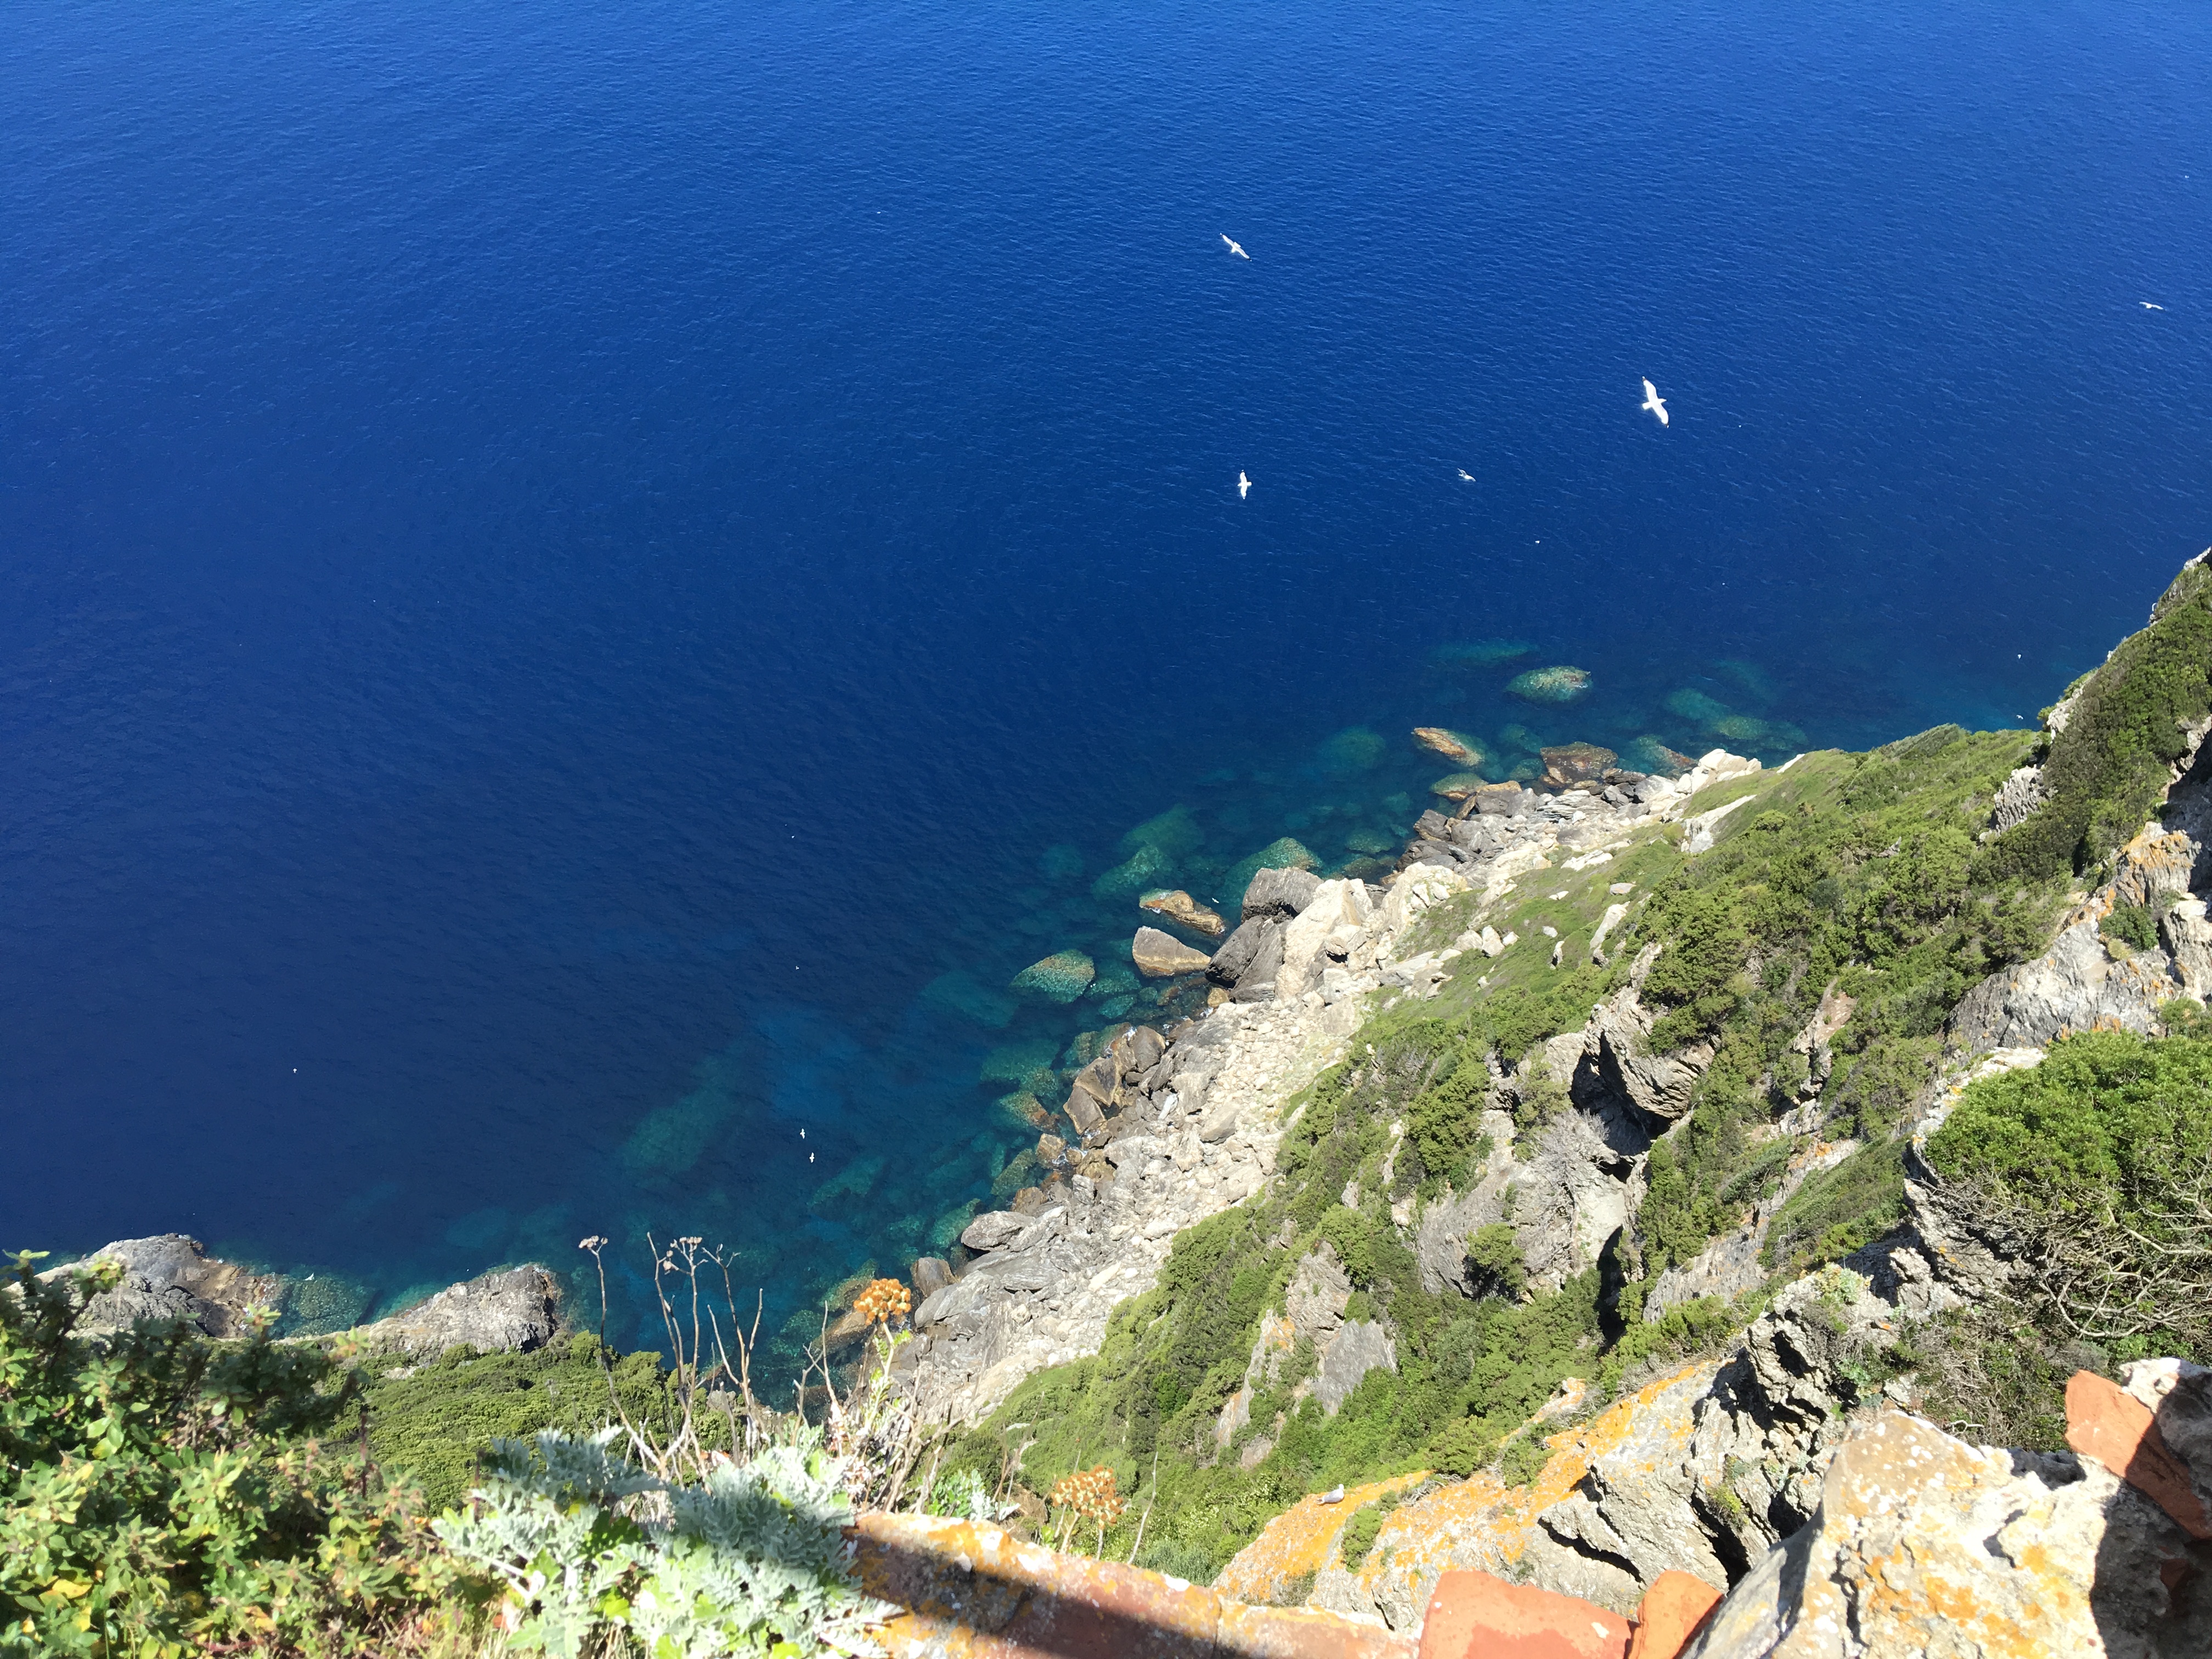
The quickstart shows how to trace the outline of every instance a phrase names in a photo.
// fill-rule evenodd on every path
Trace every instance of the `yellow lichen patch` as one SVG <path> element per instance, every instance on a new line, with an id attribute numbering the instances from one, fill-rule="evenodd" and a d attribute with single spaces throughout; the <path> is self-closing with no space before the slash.
<path id="1" fill-rule="evenodd" d="M 1554 1453 L 1530 1487 L 1510 1487 L 1486 1471 L 1403 1506 L 1386 1520 L 1358 1577 L 1371 1594 L 1385 1577 L 1425 1588 L 1449 1567 L 1500 1571 L 1520 1559 L 1532 1538 L 1536 1516 L 1574 1491 L 1594 1463 L 1639 1434 L 1650 1435 L 1650 1420 L 1661 1397 L 1687 1381 L 1692 1394 L 1701 1392 L 1715 1368 L 1709 1361 L 1688 1366 L 1654 1381 L 1613 1405 L 1589 1423 L 1547 1437 Z M 1650 1436 L 1655 1455 L 1644 1467 L 1656 1468 L 1660 1451 L 1679 1454 L 1692 1432 L 1689 1414 L 1685 1411 L 1668 1415 L 1662 1433 Z"/>
<path id="2" fill-rule="evenodd" d="M 1331 1560 L 1344 1526 L 1364 1504 L 1425 1480 L 1424 1471 L 1346 1488 L 1340 1503 L 1325 1505 L 1313 1494 L 1269 1522 L 1258 1536 L 1235 1556 L 1215 1579 L 1215 1589 L 1245 1602 L 1265 1603 L 1277 1596 L 1290 1581 L 1318 1571 Z"/>

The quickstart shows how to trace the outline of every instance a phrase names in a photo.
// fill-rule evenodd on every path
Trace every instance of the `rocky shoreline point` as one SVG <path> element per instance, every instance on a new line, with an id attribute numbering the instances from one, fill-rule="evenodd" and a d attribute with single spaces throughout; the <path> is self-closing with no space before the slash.
<path id="1" fill-rule="evenodd" d="M 281 1315 L 289 1298 L 307 1282 L 253 1271 L 208 1255 L 199 1240 L 174 1233 L 109 1243 L 79 1262 L 46 1270 L 44 1279 L 92 1261 L 110 1260 L 121 1268 L 120 1282 L 90 1302 L 78 1328 L 88 1335 L 126 1330 L 138 1319 L 179 1320 L 206 1336 L 218 1340 L 245 1336 L 258 1309 Z M 564 1332 L 563 1282 L 542 1264 L 497 1269 L 428 1296 L 387 1317 L 348 1328 L 368 1350 L 402 1358 L 438 1354 L 459 1344 L 486 1352 L 535 1351 Z"/>
<path id="2" fill-rule="evenodd" d="M 1485 787 L 1455 816 L 1424 811 L 1386 886 L 1267 866 L 1250 878 L 1237 925 L 1210 959 L 1151 927 L 1140 930 L 1132 952 L 1146 972 L 1206 972 L 1214 1006 L 1167 1030 L 1132 1027 L 1079 1073 L 1061 1110 L 1080 1139 L 1043 1136 L 1038 1152 L 1054 1176 L 1018 1209 L 978 1215 L 960 1237 L 971 1258 L 958 1273 L 941 1258 L 915 1263 L 916 1339 L 898 1351 L 899 1376 L 927 1414 L 961 1422 L 981 1421 L 1032 1372 L 1098 1352 L 1113 1307 L 1154 1285 L 1176 1234 L 1253 1194 L 1273 1172 L 1286 1104 L 1336 1061 L 1366 1018 L 1393 999 L 1431 996 L 1461 957 L 1499 956 L 1510 943 L 1487 926 L 1487 910 L 1534 872 L 1578 860 L 1601 862 L 1639 830 L 1680 820 L 1700 789 L 1760 772 L 1760 762 L 1714 750 L 1678 780 L 1601 766 L 1577 787 L 1547 794 L 1515 784 Z M 1603 1165 L 1620 1161 L 1577 1113 L 1561 1128 L 1592 1143 L 1543 1150 L 1545 1203 L 1524 1205 L 1521 1229 L 1536 1279 L 1559 1281 L 1588 1266 L 1628 1202 Z M 1466 1233 L 1489 1219 L 1513 1163 L 1507 1152 L 1493 1181 L 1458 1205 L 1423 1217 L 1424 1271 L 1462 1272 Z M 1361 1322 L 1337 1322 L 1327 1334 L 1346 1352 L 1323 1362 L 1333 1394 L 1389 1357 Z M 1410 949 L 1416 927 L 1437 907 L 1467 892 L 1478 895 L 1474 924 L 1437 946 Z M 1591 744 L 1559 751 L 1569 764 L 1610 755 Z M 1664 1093 L 1671 1080 L 1639 1073 L 1635 1087 Z"/>

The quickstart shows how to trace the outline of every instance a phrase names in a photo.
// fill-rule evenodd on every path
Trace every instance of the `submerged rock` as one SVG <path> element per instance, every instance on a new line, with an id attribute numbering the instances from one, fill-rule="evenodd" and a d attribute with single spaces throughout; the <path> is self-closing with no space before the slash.
<path id="1" fill-rule="evenodd" d="M 1469 770 L 1453 773 L 1437 780 L 1429 786 L 1430 793 L 1449 800 L 1461 801 L 1468 799 L 1486 786 L 1486 780 L 1478 773 Z"/>
<path id="2" fill-rule="evenodd" d="M 1489 667 L 1531 654 L 1536 647 L 1526 641 L 1494 639 L 1471 642 L 1449 644 L 1437 647 L 1432 653 L 1432 659 L 1441 665 L 1455 669 L 1475 669 Z"/>
<path id="3" fill-rule="evenodd" d="M 1544 747 L 1540 752 L 1544 765 L 1543 781 L 1552 787 L 1563 790 L 1597 782 L 1619 758 L 1614 751 L 1590 743 L 1578 741 L 1569 744 Z"/>
<path id="4" fill-rule="evenodd" d="M 1138 928 L 1132 942 L 1132 957 L 1140 972 L 1150 977 L 1167 977 L 1206 970 L 1211 960 L 1207 954 L 1184 945 L 1162 931 L 1147 927 Z"/>
<path id="5" fill-rule="evenodd" d="M 1320 757 L 1323 767 L 1334 773 L 1349 774 L 1371 769 L 1385 757 L 1389 747 L 1380 734 L 1368 726 L 1355 726 L 1335 734 L 1322 745 Z"/>
<path id="6" fill-rule="evenodd" d="M 1225 930 L 1225 922 L 1218 914 L 1194 900 L 1183 890 L 1156 890 L 1144 895 L 1139 901 L 1139 908 L 1156 913 L 1182 926 L 1213 937 L 1219 937 Z"/>
<path id="7" fill-rule="evenodd" d="M 1134 827 L 1121 838 L 1121 847 L 1126 854 L 1150 847 L 1169 860 L 1180 860 L 1196 851 L 1203 843 L 1205 833 L 1188 807 L 1179 805 Z"/>
<path id="8" fill-rule="evenodd" d="M 1459 765 L 1471 768 L 1480 764 L 1484 757 L 1483 752 L 1472 740 L 1445 728 L 1429 726 L 1413 727 L 1412 735 L 1419 744 L 1443 757 Z"/>
<path id="9" fill-rule="evenodd" d="M 1121 863 L 1101 874 L 1091 884 L 1091 895 L 1103 902 L 1114 902 L 1131 897 L 1158 884 L 1173 870 L 1174 860 L 1157 845 L 1143 843 Z"/>
<path id="10" fill-rule="evenodd" d="M 1091 957 L 1077 951 L 1057 952 L 1030 965 L 1014 976 L 1008 988 L 1018 996 L 1065 1005 L 1079 999 L 1093 981 L 1097 969 Z"/>
<path id="11" fill-rule="evenodd" d="M 1730 712 L 1726 706 L 1707 695 L 1693 689 L 1684 688 L 1669 694 L 1663 702 L 1668 710 L 1683 719 L 1704 726 L 1727 717 Z"/>
<path id="12" fill-rule="evenodd" d="M 1018 1007 L 1015 1002 L 1002 993 L 988 988 L 964 970 L 955 970 L 938 976 L 926 986 L 921 997 L 925 1005 L 963 1016 L 991 1029 L 1001 1029 L 1010 1023 Z"/>
<path id="13" fill-rule="evenodd" d="M 1593 678 L 1586 669 L 1562 665 L 1528 671 L 1510 680 L 1507 690 L 1514 695 L 1528 701 L 1550 703 L 1571 702 L 1588 692 Z"/>
<path id="14" fill-rule="evenodd" d="M 1652 735 L 1645 734 L 1636 738 L 1630 745 L 1626 757 L 1631 766 L 1644 772 L 1671 779 L 1680 776 L 1692 769 L 1695 763 L 1692 757 L 1674 750 Z"/>
<path id="15" fill-rule="evenodd" d="M 1000 1117 L 1008 1127 L 1015 1128 L 1042 1128 L 1050 1121 L 1050 1114 L 1036 1095 L 1024 1090 L 1001 1096 L 994 1103 Z"/>
<path id="16" fill-rule="evenodd" d="M 1048 1072 L 1058 1053 L 1058 1043 L 1048 1039 L 1033 1039 L 993 1048 L 986 1054 L 978 1068 L 979 1081 L 986 1083 L 996 1082 L 1026 1086 L 1041 1070 Z"/>

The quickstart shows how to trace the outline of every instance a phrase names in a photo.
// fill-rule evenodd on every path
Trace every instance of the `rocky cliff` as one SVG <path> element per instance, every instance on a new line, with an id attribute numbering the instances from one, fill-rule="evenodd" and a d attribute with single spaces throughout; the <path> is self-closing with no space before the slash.
<path id="1" fill-rule="evenodd" d="M 1549 793 L 1472 783 L 1457 816 L 1430 812 L 1381 887 L 1263 871 L 1212 963 L 1215 1006 L 1101 1067 L 1068 1109 L 1081 1134 L 1041 1214 L 981 1218 L 971 1264 L 919 1307 L 905 1376 L 928 1410 L 981 1425 L 1038 1487 L 1079 1444 L 1127 1446 L 1127 1484 L 1160 1506 L 1149 1555 L 1179 1560 L 1280 1494 L 1215 1587 L 1254 1602 L 1302 1603 L 1408 1632 L 1449 1572 L 1484 1571 L 1628 1614 L 1670 1573 L 1734 1589 L 1694 1648 L 1699 1653 L 2212 1652 L 2199 1581 L 2205 1544 L 2118 1465 L 2075 1449 L 1993 1450 L 1911 1413 L 1955 1409 L 1941 1343 L 2033 1317 L 2030 1254 L 1927 1153 L 1961 1094 L 2083 1031 L 2162 1033 L 2212 981 L 2212 671 L 2206 566 L 2193 561 L 2138 634 L 2027 733 L 1929 732 L 1865 756 L 1811 755 L 1772 770 L 1715 751 L 1676 780 L 1603 771 Z M 1515 1370 L 1496 1346 L 1573 1316 L 1583 1334 Z M 2172 1359 L 2124 1382 L 2135 1396 L 2202 1389 L 2200 1374 Z"/>

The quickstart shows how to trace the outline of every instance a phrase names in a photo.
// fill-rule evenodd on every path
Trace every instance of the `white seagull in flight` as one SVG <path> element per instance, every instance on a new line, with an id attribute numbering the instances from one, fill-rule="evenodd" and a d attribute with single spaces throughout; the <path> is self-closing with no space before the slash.
<path id="1" fill-rule="evenodd" d="M 1246 497 L 1251 486 L 1251 482 L 1243 471 L 1240 471 L 1237 485 L 1240 500 Z"/>
<path id="2" fill-rule="evenodd" d="M 1463 469 L 1458 469 L 1458 475 L 1461 479 L 1467 482 L 1475 482 L 1474 477 Z"/>
<path id="3" fill-rule="evenodd" d="M 1249 256 L 1239 244 L 1224 233 L 1220 238 L 1233 254 L 1241 258 L 1249 259 Z"/>
<path id="4" fill-rule="evenodd" d="M 2166 308 L 2152 302 L 2138 302 L 2146 309 L 2158 311 L 2162 311 Z"/>
<path id="5" fill-rule="evenodd" d="M 1647 377 L 1642 380 L 1645 398 L 1639 409 L 1654 412 L 1662 427 L 1670 423 L 1668 410 L 1655 386 Z"/>

